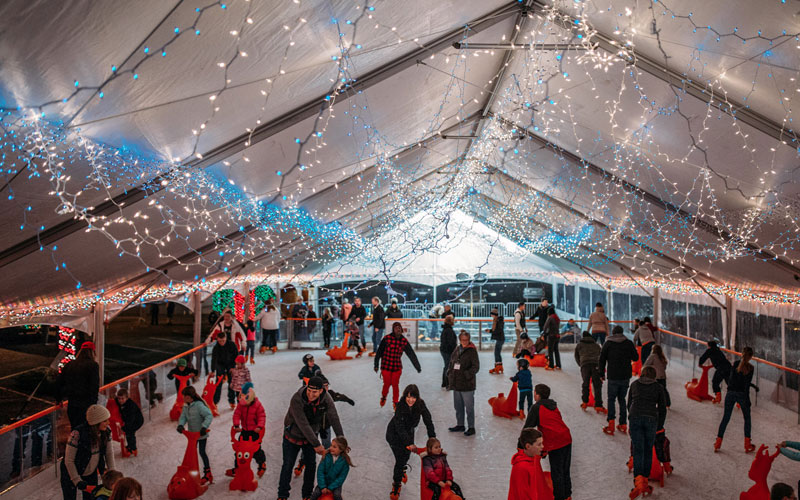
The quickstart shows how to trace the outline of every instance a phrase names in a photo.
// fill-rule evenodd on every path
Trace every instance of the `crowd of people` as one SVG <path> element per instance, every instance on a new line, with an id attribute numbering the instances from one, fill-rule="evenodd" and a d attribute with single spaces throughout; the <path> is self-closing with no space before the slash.
<path id="1" fill-rule="evenodd" d="M 653 490 L 648 482 L 655 457 L 667 475 L 672 471 L 666 428 L 670 398 L 666 382 L 668 362 L 661 344 L 661 333 L 648 317 L 634 323 L 631 338 L 617 325 L 612 327 L 599 302 L 582 332 L 572 319 L 563 328 L 554 306 L 544 299 L 529 318 L 523 301 L 514 312 L 516 372 L 510 379 L 517 384 L 519 416 L 524 422 L 512 461 L 508 499 L 572 500 L 572 435 L 547 384 L 534 384 L 530 368 L 533 357 L 546 350 L 547 370 L 562 370 L 559 347 L 562 336 L 571 335 L 577 340 L 573 354 L 581 376 L 581 407 L 607 416 L 602 432 L 609 436 L 629 434 L 634 483 L 630 499 L 648 495 Z M 372 313 L 369 317 L 359 298 L 335 311 L 326 308 L 321 317 L 324 340 L 328 346 L 337 316 L 343 320 L 359 355 L 366 351 L 367 333 L 371 339 L 375 370 L 383 381 L 379 406 L 385 406 L 391 390 L 393 413 L 387 424 L 385 438 L 395 460 L 389 498 L 397 500 L 407 476 L 411 453 L 421 454 L 423 480 L 436 500 L 446 488 L 464 499 L 465 493 L 455 478 L 436 432 L 431 413 L 414 383 L 400 391 L 404 355 L 419 373 L 422 368 L 401 324 L 390 320 L 402 316 L 395 301 L 385 310 L 377 297 L 372 299 Z M 343 498 L 343 486 L 351 468 L 355 467 L 335 402 L 355 403 L 351 398 L 330 389 L 330 383 L 311 354 L 304 355 L 298 376 L 303 385 L 292 396 L 282 424 L 282 463 L 278 483 L 278 500 L 289 498 L 292 475 L 302 475 L 301 497 L 315 500 L 329 493 L 337 500 Z M 98 404 L 99 378 L 93 343 L 85 342 L 74 361 L 65 367 L 59 378 L 59 398 L 68 400 L 67 411 L 72 429 L 61 469 L 63 498 L 73 500 L 81 490 L 83 498 L 141 499 L 141 484 L 115 470 L 115 457 L 111 446 L 110 411 Z M 247 362 L 253 363 L 256 339 L 252 322 L 243 326 L 226 310 L 205 340 L 211 351 L 210 375 L 227 380 L 227 399 L 233 412 L 233 430 L 242 440 L 259 442 L 254 454 L 259 478 L 266 471 L 266 456 L 260 445 L 266 426 L 266 411 L 257 397 Z M 443 364 L 441 386 L 452 393 L 456 424 L 447 430 L 470 437 L 476 433 L 474 398 L 480 364 L 477 350 L 467 330 L 454 331 L 455 315 L 444 307 L 437 313 L 443 320 L 439 336 Z M 752 347 L 744 347 L 741 358 L 731 364 L 716 340 L 710 340 L 698 364 L 711 363 L 716 370 L 712 379 L 713 403 L 725 405 L 713 451 L 719 451 L 735 406 L 742 409 L 746 454 L 756 449 L 751 441 L 750 388 L 759 389 L 753 383 Z M 200 433 L 196 446 L 203 464 L 202 483 L 214 482 L 205 442 L 214 417 L 206 402 L 190 384 L 182 389 L 183 406 L 176 430 Z M 143 422 L 140 410 L 123 388 L 115 395 L 129 452 L 137 454 L 135 434 Z M 262 325 L 262 352 L 276 350 L 278 308 L 268 303 L 256 318 Z M 504 316 L 494 308 L 489 332 L 495 341 L 493 374 L 503 374 Z M 168 375 L 178 384 L 178 376 L 196 377 L 199 373 L 182 358 Z M 781 453 L 800 462 L 800 443 L 789 441 L 779 444 Z M 778 482 L 772 488 L 775 500 L 796 498 L 792 487 Z M 422 421 L 428 438 L 424 449 L 417 448 L 414 435 Z M 535 341 L 529 333 L 527 323 L 538 319 L 539 331 Z M 544 457 L 550 462 L 550 477 L 548 481 L 540 463 Z M 213 397 L 215 405 L 221 399 L 221 383 Z M 637 379 L 632 366 L 641 361 L 641 371 Z M 238 461 L 225 474 L 235 476 Z M 728 386 L 724 401 L 721 394 L 723 381 Z M 603 384 L 608 407 L 603 405 Z"/>

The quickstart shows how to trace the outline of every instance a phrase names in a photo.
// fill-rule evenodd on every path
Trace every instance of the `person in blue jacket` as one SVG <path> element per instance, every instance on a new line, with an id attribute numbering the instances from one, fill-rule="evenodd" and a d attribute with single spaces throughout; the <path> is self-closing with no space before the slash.
<path id="1" fill-rule="evenodd" d="M 529 368 L 529 362 L 525 358 L 517 360 L 518 373 L 509 379 L 513 382 L 517 382 L 517 386 L 519 393 L 519 414 L 521 419 L 525 419 L 524 404 L 527 399 L 527 410 L 530 411 L 533 401 L 533 391 L 532 376 Z"/>
<path id="2" fill-rule="evenodd" d="M 317 471 L 317 485 L 313 491 L 311 496 L 311 500 L 316 500 L 324 494 L 332 493 L 334 500 L 342 500 L 342 486 L 349 472 L 350 468 L 354 466 L 349 456 L 349 449 L 347 441 L 342 435 L 333 439 L 330 447 L 328 450 Z"/>

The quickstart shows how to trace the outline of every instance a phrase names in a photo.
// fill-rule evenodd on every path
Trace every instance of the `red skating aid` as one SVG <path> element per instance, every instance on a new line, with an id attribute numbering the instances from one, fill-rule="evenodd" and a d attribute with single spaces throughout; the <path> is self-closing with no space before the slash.
<path id="1" fill-rule="evenodd" d="M 509 418 L 518 418 L 519 414 L 517 407 L 518 398 L 517 383 L 514 382 L 507 398 L 503 393 L 499 393 L 497 397 L 493 397 L 488 400 L 492 408 L 493 414 L 500 417 Z"/>
<path id="2" fill-rule="evenodd" d="M 699 380 L 693 379 L 685 385 L 687 392 L 687 397 L 700 402 L 708 400 L 709 401 L 713 399 L 708 390 L 708 372 L 712 367 L 710 364 L 702 367 L 703 372 Z"/>
<path id="3" fill-rule="evenodd" d="M 200 496 L 208 489 L 208 485 L 202 485 L 199 470 L 197 447 L 197 442 L 200 436 L 199 432 L 194 432 L 184 431 L 183 433 L 187 438 L 188 442 L 183 461 L 171 479 L 167 487 L 168 497 L 172 500 L 192 500 Z"/>
<path id="4" fill-rule="evenodd" d="M 739 497 L 740 500 L 770 500 L 770 491 L 767 482 L 767 477 L 770 471 L 773 462 L 780 452 L 778 449 L 773 455 L 769 455 L 767 446 L 762 443 L 758 450 L 748 473 L 748 477 L 756 483 L 746 491 L 741 493 Z"/>
<path id="5" fill-rule="evenodd" d="M 348 355 L 348 348 L 350 336 L 350 332 L 345 332 L 341 347 L 334 347 L 329 349 L 326 353 L 330 358 L 332 360 L 337 360 L 352 359 L 352 357 Z"/>
<path id="6" fill-rule="evenodd" d="M 636 349 L 639 356 L 638 360 L 634 362 L 632 362 L 632 372 L 634 376 L 639 376 L 641 372 L 642 366 L 641 353 L 642 347 L 637 345 Z"/>
<path id="7" fill-rule="evenodd" d="M 192 377 L 192 375 L 175 375 L 175 377 L 179 382 L 179 386 L 177 395 L 175 403 L 170 411 L 170 419 L 173 421 L 177 421 L 180 417 L 184 404 L 182 393 L 183 389 L 187 387 L 189 381 Z"/>
<path id="8" fill-rule="evenodd" d="M 258 488 L 258 483 L 255 479 L 251 464 L 254 455 L 260 447 L 264 432 L 260 434 L 258 440 L 254 441 L 238 439 L 237 441 L 235 437 L 237 431 L 231 428 L 231 438 L 236 459 L 236 464 L 235 475 L 229 486 L 230 491 L 254 491 Z"/>
<path id="9" fill-rule="evenodd" d="M 219 416 L 218 408 L 214 402 L 214 395 L 219 385 L 225 380 L 225 376 L 217 376 L 216 380 L 212 380 L 211 374 L 206 379 L 206 384 L 203 390 L 202 397 L 212 412 L 213 417 Z"/>

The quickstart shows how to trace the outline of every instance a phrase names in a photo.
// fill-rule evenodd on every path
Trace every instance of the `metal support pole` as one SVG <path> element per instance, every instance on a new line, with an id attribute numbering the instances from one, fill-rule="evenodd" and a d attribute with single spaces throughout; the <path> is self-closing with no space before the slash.
<path id="1" fill-rule="evenodd" d="M 105 338 L 104 315 L 104 304 L 100 302 L 96 302 L 93 307 L 93 337 L 97 359 L 99 366 L 99 381 L 101 387 L 105 384 L 104 379 Z"/>
<path id="2" fill-rule="evenodd" d="M 192 300 L 194 313 L 193 328 L 193 344 L 195 347 L 200 345 L 202 342 L 202 299 L 200 291 L 195 291 L 192 295 Z M 198 372 L 201 371 L 203 366 L 202 359 L 204 352 L 202 349 L 195 352 L 195 358 L 196 360 L 195 365 L 198 370 Z"/>

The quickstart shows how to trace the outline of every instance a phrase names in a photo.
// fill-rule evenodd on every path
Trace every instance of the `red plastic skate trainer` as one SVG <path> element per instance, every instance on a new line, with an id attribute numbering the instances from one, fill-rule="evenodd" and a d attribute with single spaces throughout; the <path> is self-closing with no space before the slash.
<path id="1" fill-rule="evenodd" d="M 754 459 L 749 471 L 748 476 L 751 480 L 755 481 L 755 485 L 746 491 L 741 493 L 739 497 L 740 500 L 770 500 L 770 491 L 767 482 L 767 478 L 773 462 L 780 452 L 778 449 L 773 455 L 769 455 L 767 446 L 763 443 L 759 448 Z"/>
<path id="2" fill-rule="evenodd" d="M 213 416 L 215 417 L 219 416 L 218 408 L 214 402 L 214 396 L 219 385 L 225 380 L 225 376 L 217 376 L 216 381 L 212 380 L 211 374 L 206 379 L 206 384 L 203 390 L 202 397 L 211 411 Z"/>
<path id="3" fill-rule="evenodd" d="M 110 420 L 110 426 L 112 434 L 112 440 L 119 442 L 121 447 L 121 454 L 124 459 L 131 455 L 130 451 L 126 448 L 125 436 L 122 430 L 123 423 L 119 406 L 115 398 L 113 397 L 108 400 L 106 407 L 109 411 L 111 415 Z"/>
<path id="4" fill-rule="evenodd" d="M 530 367 L 548 367 L 548 362 L 546 354 L 534 354 L 533 357 L 528 356 L 524 356 L 526 360 L 528 360 Z"/>
<path id="5" fill-rule="evenodd" d="M 642 367 L 642 363 L 641 356 L 642 347 L 637 345 L 636 349 L 639 357 L 636 362 L 632 362 L 632 374 L 635 376 L 640 376 Z"/>
<path id="6" fill-rule="evenodd" d="M 488 401 L 492 408 L 493 414 L 497 416 L 511 419 L 515 418 L 519 418 L 519 412 L 517 409 L 518 395 L 517 386 L 517 382 L 513 382 L 512 387 L 507 398 L 503 393 L 499 393 L 497 397 L 491 397 Z"/>
<path id="7" fill-rule="evenodd" d="M 231 439 L 236 459 L 236 464 L 235 475 L 229 486 L 230 491 L 254 491 L 258 488 L 258 483 L 255 479 L 251 464 L 254 455 L 260 448 L 264 433 L 263 429 L 256 441 L 236 439 L 236 431 L 233 427 L 231 430 Z"/>
<path id="8" fill-rule="evenodd" d="M 589 406 L 587 407 L 594 407 L 595 405 L 595 398 L 593 392 L 593 387 L 591 383 L 589 387 L 590 391 L 588 392 L 590 392 L 587 405 Z"/>
<path id="9" fill-rule="evenodd" d="M 349 332 L 345 332 L 341 347 L 334 347 L 325 352 L 329 356 L 331 360 L 337 360 L 352 359 L 352 357 L 348 355 L 350 334 Z"/>
<path id="10" fill-rule="evenodd" d="M 175 375 L 175 378 L 179 380 L 179 386 L 177 395 L 175 403 L 170 411 L 170 419 L 173 421 L 177 421 L 181 414 L 184 404 L 184 400 L 182 394 L 183 389 L 187 387 L 189 381 L 192 377 L 192 375 Z"/>
<path id="11" fill-rule="evenodd" d="M 705 401 L 709 401 L 713 399 L 708 390 L 708 372 L 712 367 L 711 365 L 702 366 L 702 374 L 699 381 L 694 377 L 691 382 L 686 383 L 685 386 L 689 398 L 700 402 Z"/>
<path id="12" fill-rule="evenodd" d="M 653 450 L 653 455 L 651 469 L 650 474 L 648 480 L 651 482 L 655 482 L 659 483 L 660 487 L 664 487 L 664 483 L 665 475 L 663 467 L 659 460 L 654 445 Z M 630 474 L 633 470 L 633 457 L 630 457 L 627 466 Z"/>
<path id="13" fill-rule="evenodd" d="M 202 485 L 200 476 L 197 449 L 197 442 L 200 436 L 199 432 L 195 432 L 183 431 L 188 441 L 182 464 L 178 466 L 177 472 L 173 475 L 167 487 L 168 497 L 172 500 L 192 500 L 200 496 L 208 489 L 208 485 Z"/>
<path id="14" fill-rule="evenodd" d="M 432 500 L 433 492 L 428 486 L 428 481 L 426 480 L 424 472 L 421 472 L 420 476 L 421 478 L 420 492 L 421 496 L 421 500 Z M 462 497 L 452 491 L 449 486 L 446 486 L 441 489 L 439 500 L 463 500 Z M 419 455 L 421 460 L 427 455 L 426 447 L 417 447 L 415 452 Z M 422 466 L 420 466 L 420 471 L 423 471 Z"/>

